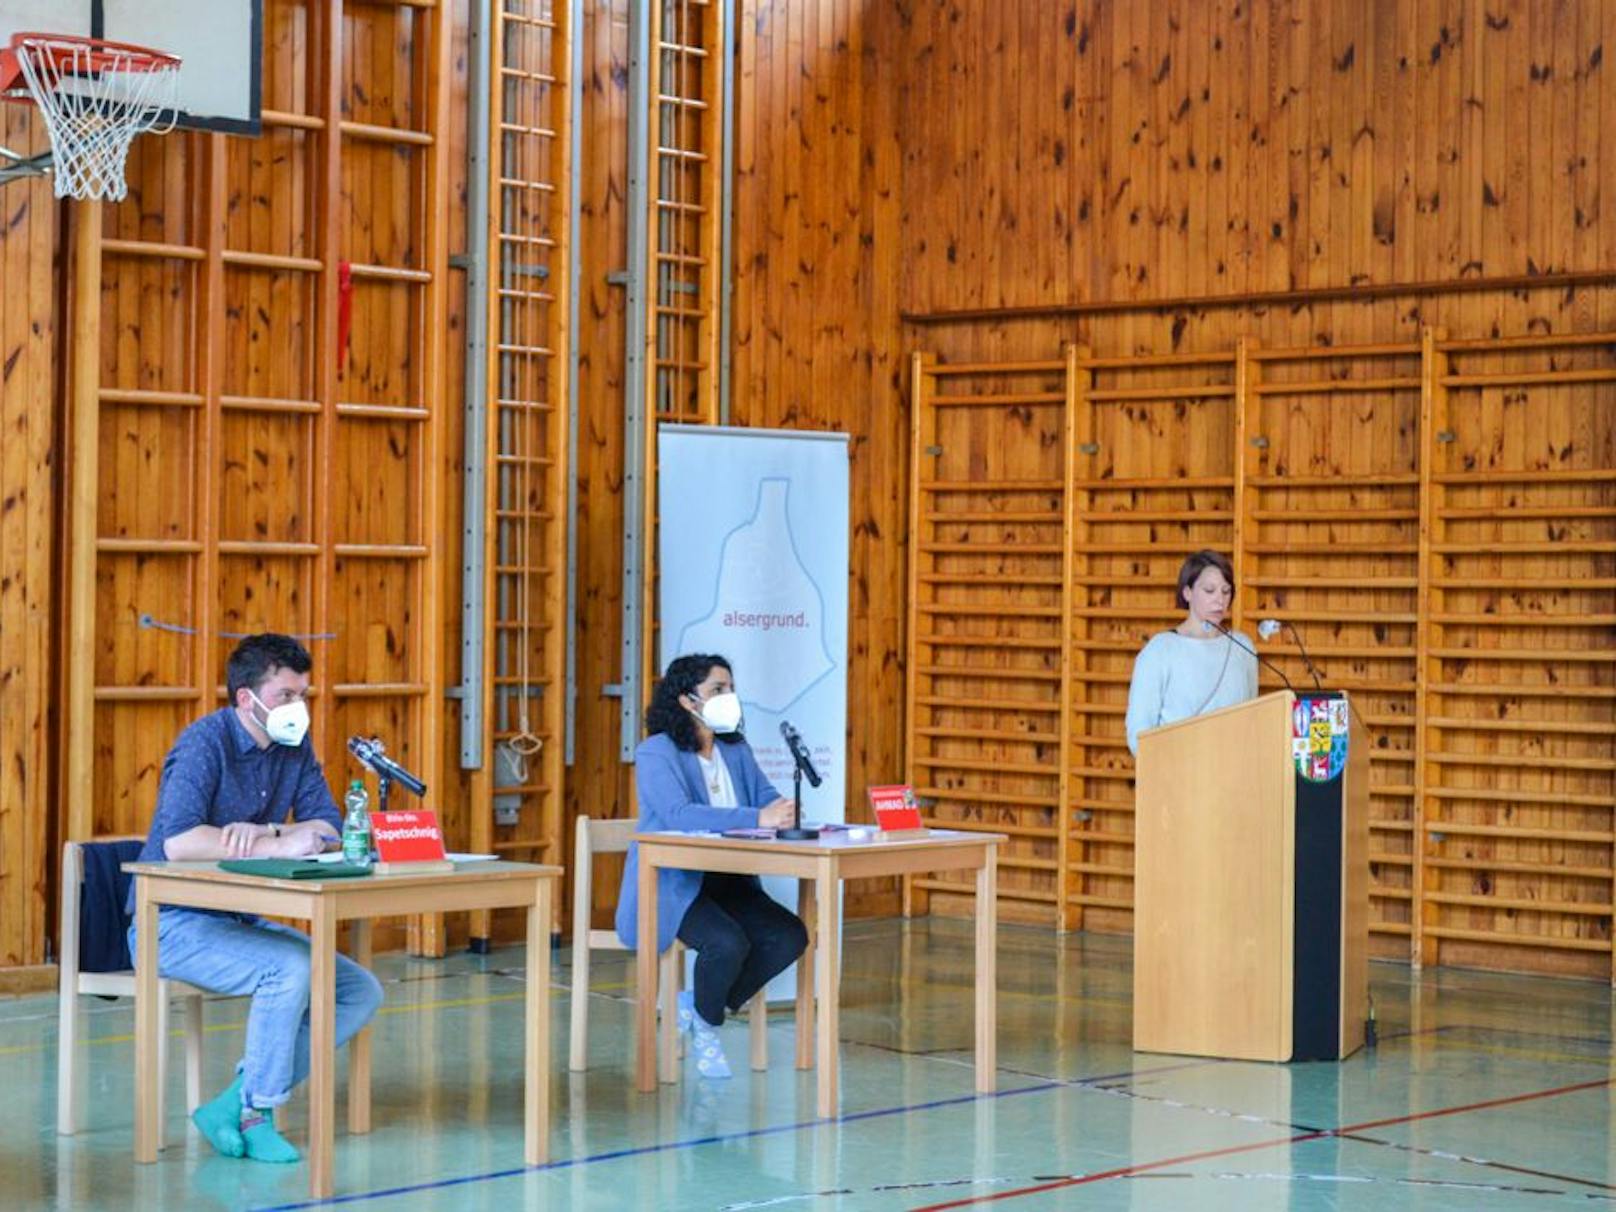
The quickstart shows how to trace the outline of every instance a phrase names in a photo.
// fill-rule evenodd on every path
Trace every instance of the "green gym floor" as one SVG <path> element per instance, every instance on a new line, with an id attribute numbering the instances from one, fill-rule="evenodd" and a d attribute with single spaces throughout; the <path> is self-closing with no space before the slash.
<path id="1" fill-rule="evenodd" d="M 348 1138 L 339 1109 L 333 1204 L 362 1209 L 934 1209 L 976 1206 L 1021 1209 L 1540 1209 L 1616 1207 L 1612 1133 L 1611 989 L 1602 985 L 1438 969 L 1416 981 L 1404 966 L 1371 965 L 1381 1043 L 1341 1064 L 1279 1066 L 1137 1054 L 1131 1051 L 1129 941 L 1005 927 L 1000 935 L 999 1093 L 972 1095 L 970 931 L 966 922 L 853 921 L 845 931 L 841 1115 L 815 1121 L 813 1073 L 793 1070 L 790 1015 L 774 1016 L 767 1074 L 747 1072 L 745 1021 L 725 1028 L 737 1077 L 723 1084 L 687 1078 L 643 1098 L 631 1091 L 629 973 L 626 956 L 597 953 L 591 1003 L 591 1070 L 567 1073 L 567 953 L 556 958 L 551 1165 L 523 1170 L 520 1078 L 521 951 L 432 962 L 383 955 L 376 966 L 388 992 L 377 1026 L 373 1134 Z M 72 1139 L 55 1135 L 56 1000 L 40 996 L 0 1000 L 0 1209 L 257 1209 L 309 1207 L 306 1170 L 219 1159 L 184 1121 L 180 1065 L 171 1065 L 169 1147 L 154 1167 L 132 1163 L 131 1004 L 88 1001 L 86 1128 Z M 208 1087 L 224 1085 L 239 1051 L 245 1001 L 208 1003 Z M 291 1139 L 302 1141 L 307 1104 L 295 1098 L 286 1121 Z"/>

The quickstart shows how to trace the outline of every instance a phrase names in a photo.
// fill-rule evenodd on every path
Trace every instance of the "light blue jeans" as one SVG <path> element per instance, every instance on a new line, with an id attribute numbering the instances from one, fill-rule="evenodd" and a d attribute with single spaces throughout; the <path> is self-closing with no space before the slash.
<path id="1" fill-rule="evenodd" d="M 251 995 L 243 1057 L 239 1065 L 243 1104 L 260 1108 L 279 1106 L 309 1073 L 310 942 L 307 934 L 251 915 L 207 913 L 167 907 L 159 913 L 159 974 L 225 995 Z M 370 971 L 340 953 L 335 956 L 335 1044 L 340 1048 L 371 1019 L 383 1000 L 382 988 Z M 130 955 L 136 955 L 136 929 L 132 924 L 128 932 Z"/>

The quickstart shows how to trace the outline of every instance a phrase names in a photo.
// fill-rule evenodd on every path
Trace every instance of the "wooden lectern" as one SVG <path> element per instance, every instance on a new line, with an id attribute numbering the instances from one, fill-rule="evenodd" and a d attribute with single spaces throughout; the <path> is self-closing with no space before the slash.
<path id="1" fill-rule="evenodd" d="M 1240 705 L 1141 733 L 1136 776 L 1135 836 L 1134 1048 L 1141 1051 L 1269 1061 L 1319 1060 L 1344 1058 L 1362 1046 L 1367 1008 L 1368 738 L 1343 694 L 1279 691 Z"/>

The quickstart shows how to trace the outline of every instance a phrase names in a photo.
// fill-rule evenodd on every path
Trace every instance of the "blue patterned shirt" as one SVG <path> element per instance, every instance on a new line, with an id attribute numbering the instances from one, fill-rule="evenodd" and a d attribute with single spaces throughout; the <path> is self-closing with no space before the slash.
<path id="1" fill-rule="evenodd" d="M 140 861 L 165 861 L 164 842 L 199 825 L 223 826 L 243 821 L 261 824 L 283 822 L 289 814 L 297 821 L 324 820 L 339 837 L 343 822 L 308 736 L 296 748 L 273 743 L 261 750 L 232 709 L 226 706 L 196 721 L 181 733 L 165 759 L 159 787 L 157 805 Z M 127 910 L 133 911 L 133 888 Z"/>

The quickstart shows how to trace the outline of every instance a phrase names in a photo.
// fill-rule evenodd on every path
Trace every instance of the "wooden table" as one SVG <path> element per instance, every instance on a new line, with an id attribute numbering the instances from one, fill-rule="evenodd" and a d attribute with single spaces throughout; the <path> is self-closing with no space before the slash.
<path id="1" fill-rule="evenodd" d="M 976 928 L 975 1064 L 977 1092 L 993 1093 L 996 1083 L 996 873 L 998 834 L 932 830 L 927 835 L 888 839 L 854 838 L 846 831 L 827 833 L 812 841 L 733 839 L 717 835 L 664 832 L 635 834 L 639 849 L 638 938 L 653 941 L 657 936 L 656 872 L 663 868 L 791 877 L 799 880 L 798 912 L 810 932 L 810 947 L 797 965 L 796 1030 L 796 1068 L 813 1068 L 817 1037 L 817 1113 L 822 1119 L 834 1116 L 838 1104 L 839 958 L 837 883 L 842 880 L 955 870 L 975 870 Z M 657 1079 L 656 998 L 642 994 L 637 1001 L 636 1083 L 641 1093 L 654 1091 Z M 636 954 L 638 989 L 656 990 L 656 947 L 640 946 Z M 674 1015 L 662 1015 L 663 1048 L 669 1056 L 674 1045 Z M 806 1030 L 814 1000 L 818 1000 L 814 1033 Z"/>
<path id="2" fill-rule="evenodd" d="M 549 950 L 555 882 L 562 868 L 513 862 L 489 861 L 459 864 L 453 872 L 302 880 L 274 879 L 222 871 L 214 862 L 136 862 L 123 865 L 136 879 L 137 956 L 135 1160 L 142 1163 L 156 1162 L 161 1131 L 155 1107 L 158 1084 L 158 908 L 168 905 L 287 917 L 309 922 L 311 942 L 309 1121 L 310 1196 L 321 1198 L 332 1195 L 332 1147 L 334 1127 L 334 989 L 337 922 L 351 920 L 354 958 L 367 967 L 370 961 L 370 919 L 385 916 L 517 907 L 527 909 L 528 963 L 525 1022 L 525 1163 L 534 1166 L 546 1161 L 549 1130 Z M 370 1131 L 370 1030 L 368 1026 L 349 1042 L 349 1132 L 359 1134 Z"/>

